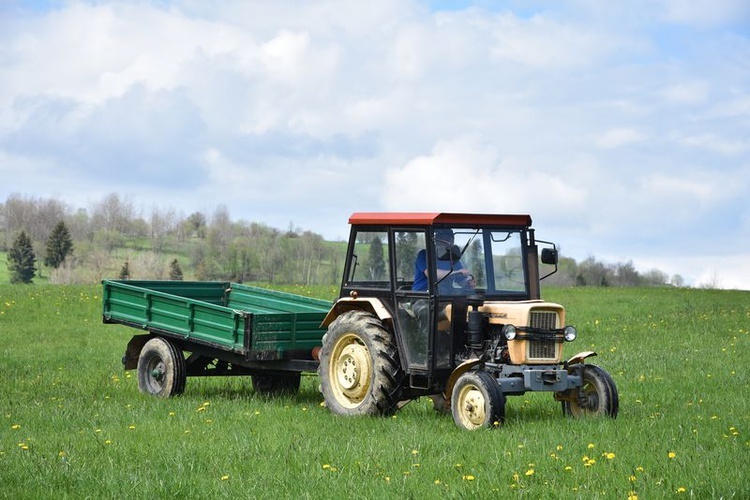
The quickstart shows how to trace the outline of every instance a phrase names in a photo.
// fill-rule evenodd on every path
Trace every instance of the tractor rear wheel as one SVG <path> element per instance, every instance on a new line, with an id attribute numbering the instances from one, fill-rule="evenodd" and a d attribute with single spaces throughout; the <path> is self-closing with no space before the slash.
<path id="1" fill-rule="evenodd" d="M 505 413 L 505 397 L 498 383 L 489 373 L 482 371 L 470 371 L 461 375 L 455 383 L 451 396 L 451 409 L 454 421 L 456 425 L 468 430 L 501 426 L 504 421 Z"/>
<path id="2" fill-rule="evenodd" d="M 161 397 L 175 396 L 184 393 L 186 382 L 186 367 L 184 355 L 172 342 L 160 337 L 154 337 L 145 343 L 140 353 L 137 368 L 139 390 L 143 393 Z"/>
<path id="3" fill-rule="evenodd" d="M 333 413 L 341 415 L 388 415 L 396 411 L 403 387 L 404 374 L 400 364 L 398 350 L 392 334 L 386 329 L 381 321 L 371 313 L 357 310 L 344 313 L 332 322 L 323 338 L 323 343 L 320 355 L 319 375 L 322 393 L 326 404 Z"/>
<path id="4" fill-rule="evenodd" d="M 582 370 L 583 385 L 577 390 L 571 391 L 577 396 L 576 401 L 566 400 L 562 401 L 563 414 L 578 418 L 589 416 L 601 416 L 605 415 L 613 418 L 617 416 L 619 404 L 617 388 L 611 376 L 604 370 L 594 365 L 585 364 Z"/>

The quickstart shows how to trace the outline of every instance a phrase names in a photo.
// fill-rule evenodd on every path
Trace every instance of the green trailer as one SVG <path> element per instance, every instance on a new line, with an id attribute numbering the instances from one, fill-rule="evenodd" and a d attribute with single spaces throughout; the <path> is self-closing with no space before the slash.
<path id="1" fill-rule="evenodd" d="M 302 372 L 316 372 L 319 363 L 316 358 L 326 329 L 322 324 L 332 305 L 328 301 L 228 282 L 138 281 L 104 280 L 103 285 L 103 322 L 110 324 L 120 324 L 145 331 L 130 340 L 123 358 L 124 369 L 137 369 L 139 387 L 143 392 L 160 396 L 170 396 L 183 393 L 187 376 L 208 376 L 251 375 L 256 390 L 267 393 L 294 392 L 298 389 Z"/>

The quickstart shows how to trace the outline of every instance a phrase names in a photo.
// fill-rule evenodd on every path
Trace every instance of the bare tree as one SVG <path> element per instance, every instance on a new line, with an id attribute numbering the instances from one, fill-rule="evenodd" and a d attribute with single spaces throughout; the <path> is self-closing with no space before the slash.
<path id="1" fill-rule="evenodd" d="M 91 211 L 91 222 L 92 226 L 95 231 L 118 232 L 122 234 L 129 234 L 132 222 L 135 218 L 136 213 L 132 203 L 125 199 L 121 199 L 119 195 L 115 193 L 111 193 L 99 202 L 94 204 Z"/>

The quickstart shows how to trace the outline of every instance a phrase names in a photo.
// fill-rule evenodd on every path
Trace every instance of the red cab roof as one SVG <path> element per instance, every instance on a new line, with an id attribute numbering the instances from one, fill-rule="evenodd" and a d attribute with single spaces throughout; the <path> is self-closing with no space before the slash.
<path id="1" fill-rule="evenodd" d="M 471 214 L 427 212 L 358 212 L 351 215 L 348 222 L 353 225 L 432 225 L 436 224 L 457 225 L 490 225 L 524 227 L 531 226 L 532 220 L 530 215 L 518 214 Z"/>

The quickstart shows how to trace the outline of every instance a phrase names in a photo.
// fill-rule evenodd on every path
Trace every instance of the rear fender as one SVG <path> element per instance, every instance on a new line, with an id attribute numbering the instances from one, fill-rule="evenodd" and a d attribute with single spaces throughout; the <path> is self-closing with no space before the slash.
<path id="1" fill-rule="evenodd" d="M 582 362 L 587 358 L 592 357 L 597 355 L 597 353 L 593 351 L 584 351 L 580 352 L 572 357 L 566 362 L 566 366 L 578 364 Z"/>
<path id="2" fill-rule="evenodd" d="M 327 327 L 337 318 L 343 313 L 354 310 L 361 310 L 369 312 L 377 317 L 382 321 L 392 321 L 392 315 L 379 299 L 370 297 L 360 298 L 354 293 L 352 296 L 339 299 L 330 310 L 320 326 Z"/>

